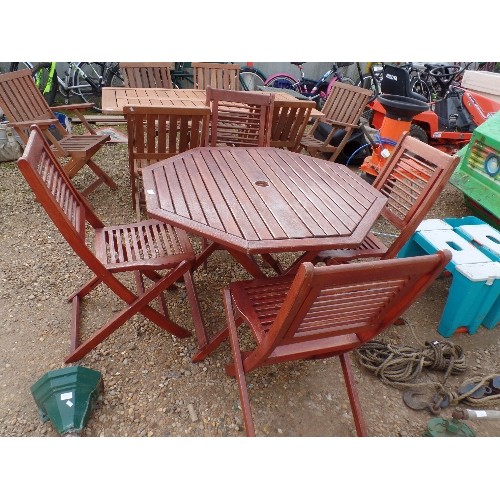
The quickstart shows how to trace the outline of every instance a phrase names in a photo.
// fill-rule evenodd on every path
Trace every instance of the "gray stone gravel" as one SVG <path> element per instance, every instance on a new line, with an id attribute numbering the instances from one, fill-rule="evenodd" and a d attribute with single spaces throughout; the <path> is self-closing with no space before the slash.
<path id="1" fill-rule="evenodd" d="M 31 385 L 48 371 L 64 367 L 63 359 L 68 353 L 71 306 L 66 302 L 67 296 L 91 276 L 89 271 L 74 254 L 38 204 L 14 163 L 2 163 L 0 167 L 0 391 L 0 436 L 59 436 L 50 421 L 42 423 L 30 391 Z M 79 364 L 102 372 L 104 390 L 82 436 L 133 436 L 150 437 L 173 436 L 244 436 L 244 428 L 235 380 L 225 375 L 224 366 L 230 359 L 230 347 L 224 343 L 205 361 L 194 365 L 190 359 L 196 349 L 195 338 L 180 340 L 161 330 L 142 317 L 133 318 L 85 357 Z M 355 431 L 338 358 L 320 361 L 292 363 L 260 369 L 248 376 L 257 434 L 263 436 L 355 436 Z M 404 405 L 401 391 L 385 385 L 361 367 L 353 355 L 353 367 L 370 436 L 422 436 L 432 415 L 425 411 L 415 412 Z M 126 145 L 109 145 L 98 153 L 96 160 L 119 183 L 118 191 L 111 191 L 102 186 L 90 196 L 90 201 L 105 223 L 133 221 L 134 217 L 130 202 Z M 405 315 L 408 324 L 391 328 L 383 337 L 399 343 L 414 346 L 427 340 L 442 340 L 436 330 L 450 281 L 442 277 Z M 209 333 L 214 333 L 225 323 L 220 290 L 230 281 L 249 276 L 225 254 L 218 252 L 210 259 L 207 270 L 200 269 L 194 274 L 199 297 Z M 464 348 L 468 366 L 467 373 L 448 382 L 457 388 L 461 380 L 476 374 L 499 373 L 500 332 L 480 328 L 476 335 L 458 335 L 450 339 Z M 96 328 L 120 306 L 119 300 L 100 286 L 84 302 L 83 333 Z M 461 216 L 468 213 L 460 193 L 449 185 L 428 217 Z M 172 318 L 192 330 L 187 300 L 183 288 L 168 294 Z M 468 422 L 478 436 L 500 436 L 500 421 Z M 76 184 L 88 182 L 88 175 L 78 174 Z M 451 418 L 451 409 L 444 409 L 441 416 Z M 443 374 L 431 374 L 430 378 L 441 380 Z"/>

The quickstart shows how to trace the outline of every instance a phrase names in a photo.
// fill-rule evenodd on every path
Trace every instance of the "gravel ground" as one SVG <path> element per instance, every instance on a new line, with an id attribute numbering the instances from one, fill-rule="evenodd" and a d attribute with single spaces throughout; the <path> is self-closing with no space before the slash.
<path id="1" fill-rule="evenodd" d="M 2 320 L 0 339 L 0 436 L 59 436 L 51 423 L 41 421 L 29 388 L 47 371 L 65 367 L 63 360 L 68 353 L 71 306 L 64 299 L 91 276 L 89 271 L 74 254 L 37 203 L 14 163 L 2 163 L 0 167 L 1 242 L 0 249 L 0 316 Z M 204 362 L 193 364 L 190 359 L 196 349 L 195 338 L 180 340 L 164 332 L 145 319 L 136 316 L 80 361 L 81 365 L 102 372 L 104 388 L 82 436 L 191 436 L 244 436 L 244 429 L 235 380 L 225 375 L 224 365 L 230 358 L 229 344 L 223 344 Z M 292 363 L 261 369 L 248 376 L 257 434 L 263 436 L 355 436 L 355 430 L 338 358 L 328 360 Z M 354 372 L 370 436 L 422 436 L 434 415 L 426 411 L 414 411 L 404 405 L 401 390 L 384 384 L 374 375 L 361 367 L 356 357 L 352 356 Z M 379 338 L 398 344 L 419 347 L 426 341 L 443 340 L 436 331 L 451 279 L 443 276 L 405 315 L 406 324 L 392 327 Z M 130 201 L 126 145 L 115 145 L 104 147 L 96 156 L 97 162 L 119 183 L 118 191 L 111 191 L 102 186 L 90 196 L 90 201 L 105 224 L 134 221 Z M 224 325 L 224 317 L 220 290 L 231 280 L 248 278 L 248 274 L 224 253 L 218 252 L 210 258 L 207 270 L 201 268 L 195 272 L 195 281 L 208 332 L 212 334 Z M 475 335 L 456 335 L 450 340 L 464 349 L 467 366 L 465 373 L 448 378 L 448 386 L 457 388 L 463 380 L 475 375 L 486 375 L 499 372 L 500 346 L 499 332 L 480 328 Z M 90 332 L 119 308 L 119 300 L 100 286 L 84 302 L 83 332 Z M 469 214 L 461 194 L 449 184 L 428 217 L 461 216 Z M 188 304 L 181 287 L 168 295 L 172 318 L 192 330 Z M 500 436 L 498 420 L 466 422 L 478 436 Z M 425 380 L 443 380 L 444 373 L 430 372 Z M 88 177 L 82 173 L 74 180 L 79 185 L 86 184 Z M 451 418 L 451 407 L 441 411 L 442 418 Z"/>

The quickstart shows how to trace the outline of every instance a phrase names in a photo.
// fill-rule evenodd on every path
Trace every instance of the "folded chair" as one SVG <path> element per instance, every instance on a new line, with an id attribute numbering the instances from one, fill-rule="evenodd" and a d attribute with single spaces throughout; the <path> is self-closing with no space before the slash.
<path id="1" fill-rule="evenodd" d="M 205 90 L 209 87 L 228 90 L 240 90 L 240 80 L 239 82 L 240 65 L 232 63 L 195 62 L 192 63 L 194 87 L 196 89 Z"/>
<path id="2" fill-rule="evenodd" d="M 316 120 L 311 128 L 304 136 L 300 142 L 300 150 L 305 149 L 312 156 L 321 157 L 322 154 L 330 155 L 328 160 L 335 161 L 354 131 L 359 127 L 359 121 L 369 99 L 372 95 L 371 90 L 339 82 L 334 82 L 330 93 L 321 111 L 324 115 Z M 324 140 L 316 139 L 315 133 L 320 124 L 324 124 L 329 127 L 331 127 L 329 132 Z"/>
<path id="3" fill-rule="evenodd" d="M 271 137 L 270 142 L 271 147 L 285 148 L 291 151 L 297 151 L 300 147 L 300 143 L 310 118 L 311 112 L 315 107 L 314 101 L 291 101 L 278 104 L 275 103 L 273 112 Z"/>
<path id="4" fill-rule="evenodd" d="M 92 170 L 98 179 L 81 191 L 85 197 L 103 183 L 116 190 L 117 184 L 91 159 L 109 139 L 109 135 L 97 135 L 95 131 L 87 121 L 80 110 L 93 107 L 93 103 L 88 103 L 49 107 L 42 94 L 33 81 L 30 70 L 21 70 L 0 75 L 0 105 L 10 124 L 16 131 L 23 142 L 27 145 L 30 125 L 35 124 L 41 129 L 48 140 L 54 153 L 59 157 L 69 158 L 63 167 L 66 174 L 72 178 L 86 165 Z M 81 135 L 72 135 L 64 128 L 56 117 L 53 111 L 74 111 L 88 130 L 89 134 Z"/>
<path id="5" fill-rule="evenodd" d="M 374 232 L 370 232 L 358 248 L 327 250 L 320 252 L 314 262 L 322 261 L 328 264 L 340 263 L 360 258 L 379 258 L 386 259 L 395 258 L 401 248 L 412 235 L 442 192 L 459 161 L 458 157 L 451 156 L 410 136 L 407 132 L 395 147 L 386 165 L 372 185 L 385 195 L 388 201 L 381 213 L 381 218 L 386 221 L 395 233 L 393 242 L 388 247 L 378 238 Z"/>
<path id="6" fill-rule="evenodd" d="M 349 354 L 388 328 L 428 287 L 444 268 L 451 258 L 451 253 L 447 250 L 422 257 L 316 267 L 311 263 L 302 263 L 295 277 L 284 276 L 236 282 L 231 283 L 223 292 L 227 327 L 212 340 L 196 360 L 202 360 L 229 335 L 233 360 L 226 368 L 227 375 L 236 377 L 247 435 L 254 436 L 255 432 L 246 380 L 246 374 L 262 366 L 297 360 L 306 360 L 339 356 L 349 399 L 358 436 L 366 436 L 367 432 L 350 363 Z M 251 331 L 255 347 L 245 352 L 241 351 L 237 330 L 245 322 Z"/>
<path id="7" fill-rule="evenodd" d="M 239 147 L 270 146 L 272 119 L 275 95 L 242 91 L 224 90 L 208 87 L 206 91 L 206 104 L 211 107 L 212 111 L 209 136 L 206 142 L 208 146 L 228 145 Z"/>
<path id="8" fill-rule="evenodd" d="M 125 86 L 133 88 L 173 88 L 171 76 L 172 62 L 155 63 L 153 62 L 120 62 L 119 66 L 124 78 Z"/>
<path id="9" fill-rule="evenodd" d="M 127 121 L 130 174 L 132 201 L 133 206 L 137 213 L 138 219 L 140 219 L 140 194 L 142 190 L 139 182 L 142 178 L 142 168 L 156 162 L 193 148 L 203 145 L 208 129 L 208 122 L 210 114 L 210 108 L 162 107 L 148 107 L 126 106 L 123 111 Z"/>
<path id="10" fill-rule="evenodd" d="M 166 303 L 163 292 L 178 280 L 183 278 L 191 309 L 195 331 L 203 345 L 206 338 L 190 271 L 195 256 L 185 232 L 153 219 L 127 225 L 104 226 L 85 200 L 74 187 L 62 169 L 38 126 L 34 125 L 31 129 L 29 140 L 23 155 L 18 161 L 18 166 L 42 206 L 74 251 L 96 276 L 69 297 L 72 306 L 70 354 L 66 359 L 66 363 L 78 361 L 138 312 L 160 327 L 181 338 L 190 336 L 190 332 L 169 318 Z M 124 302 L 124 308 L 84 340 L 80 338 L 79 318 L 81 300 L 101 283 L 106 286 Z M 136 294 L 114 275 L 133 271 L 137 288 Z M 94 254 L 86 243 L 86 224 L 94 229 Z M 150 305 L 157 298 L 159 303 L 157 310 Z"/>

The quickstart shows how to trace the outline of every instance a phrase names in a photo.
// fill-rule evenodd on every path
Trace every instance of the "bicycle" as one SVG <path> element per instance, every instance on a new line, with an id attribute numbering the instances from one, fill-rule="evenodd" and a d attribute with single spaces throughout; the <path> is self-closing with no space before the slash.
<path id="1" fill-rule="evenodd" d="M 380 84 L 382 79 L 383 73 L 384 63 L 380 62 L 367 62 L 363 71 L 360 62 L 355 62 L 359 76 L 356 82 L 356 85 L 366 89 L 371 89 L 375 97 L 380 94 Z"/>
<path id="2" fill-rule="evenodd" d="M 76 96 L 84 102 L 92 102 L 94 111 L 101 111 L 101 89 L 105 86 L 123 86 L 124 82 L 117 62 L 69 62 L 62 79 L 57 73 L 57 62 L 42 62 L 34 65 L 30 62 L 13 62 L 10 66 L 10 72 L 25 68 L 30 69 L 37 85 L 51 107 L 55 102 L 58 91 L 64 97 L 64 104 L 68 104 L 71 97 Z"/>
<path id="3" fill-rule="evenodd" d="M 319 107 L 322 107 L 331 90 L 333 83 L 337 81 L 348 84 L 355 85 L 355 82 L 350 78 L 345 76 L 339 68 L 348 67 L 354 63 L 349 62 L 333 63 L 331 68 L 318 80 L 314 80 L 306 77 L 303 65 L 305 63 L 293 62 L 291 64 L 297 66 L 300 72 L 301 76 L 299 80 L 292 76 L 286 73 L 279 73 L 271 75 L 265 82 L 265 86 L 277 88 L 285 90 L 292 90 L 302 95 L 308 99 L 316 101 Z"/>
<path id="4" fill-rule="evenodd" d="M 470 67 L 473 63 L 468 63 L 463 66 L 455 64 L 451 65 L 444 63 L 407 63 L 404 66 L 408 71 L 410 75 L 410 85 L 411 91 L 415 92 L 425 97 L 429 103 L 431 103 L 444 98 L 442 81 L 448 81 L 453 75 L 454 85 L 459 85 L 464 71 Z"/>
<path id="5" fill-rule="evenodd" d="M 257 91 L 260 86 L 264 86 L 267 78 L 263 72 L 257 68 L 252 66 L 242 66 L 240 70 L 239 79 L 242 90 L 249 91 Z"/>

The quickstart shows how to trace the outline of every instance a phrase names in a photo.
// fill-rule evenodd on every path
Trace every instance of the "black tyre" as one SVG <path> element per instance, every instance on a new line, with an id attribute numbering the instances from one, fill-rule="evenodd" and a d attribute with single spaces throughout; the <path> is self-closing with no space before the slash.
<path id="1" fill-rule="evenodd" d="M 372 127 L 372 122 L 374 113 L 372 109 L 365 109 L 362 113 L 361 117 L 365 119 L 366 119 L 368 126 Z"/>
<path id="2" fill-rule="evenodd" d="M 296 86 L 297 82 L 289 76 L 285 75 L 277 75 L 265 81 L 265 85 L 271 87 L 282 89 L 287 89 L 296 90 Z"/>
<path id="3" fill-rule="evenodd" d="M 361 171 L 360 176 L 362 179 L 370 184 L 373 184 L 374 180 L 375 182 L 376 177 L 372 175 L 365 172 L 362 172 Z"/>
<path id="4" fill-rule="evenodd" d="M 426 132 L 423 128 L 418 125 L 414 124 L 411 124 L 410 129 L 410 136 L 411 136 L 427 144 L 428 144 L 429 140 L 428 136 Z"/>
<path id="5" fill-rule="evenodd" d="M 120 71 L 119 63 L 115 63 L 108 66 L 106 74 L 105 86 L 112 87 L 125 87 L 124 79 Z"/>
<path id="6" fill-rule="evenodd" d="M 241 68 L 239 76 L 241 89 L 245 91 L 251 91 L 258 90 L 258 86 L 264 86 L 266 78 L 262 72 L 256 68 L 245 66 Z"/>
<path id="7" fill-rule="evenodd" d="M 25 69 L 29 69 L 32 70 L 34 65 L 30 62 L 12 62 L 10 63 L 9 72 L 11 72 Z"/>
<path id="8" fill-rule="evenodd" d="M 343 76 L 341 79 L 341 83 L 349 84 L 354 86 L 356 85 L 354 81 L 351 78 Z"/>
<path id="9" fill-rule="evenodd" d="M 101 105 L 102 87 L 105 85 L 107 65 L 103 62 L 79 62 L 73 73 L 72 80 L 73 93 L 79 97 L 84 102 L 90 102 L 94 104 L 93 109 L 96 111 L 101 111 Z"/>
<path id="10" fill-rule="evenodd" d="M 49 106 L 52 106 L 55 102 L 56 96 L 58 89 L 58 84 L 57 73 L 55 69 L 51 73 L 52 63 L 39 63 L 34 66 L 32 70 L 32 74 L 36 84 L 42 93 Z"/>
<path id="11" fill-rule="evenodd" d="M 426 98 L 427 101 L 430 102 L 432 101 L 432 92 L 429 86 L 423 79 L 419 78 L 413 78 L 410 83 L 410 87 L 411 91 L 416 93 Z"/>

